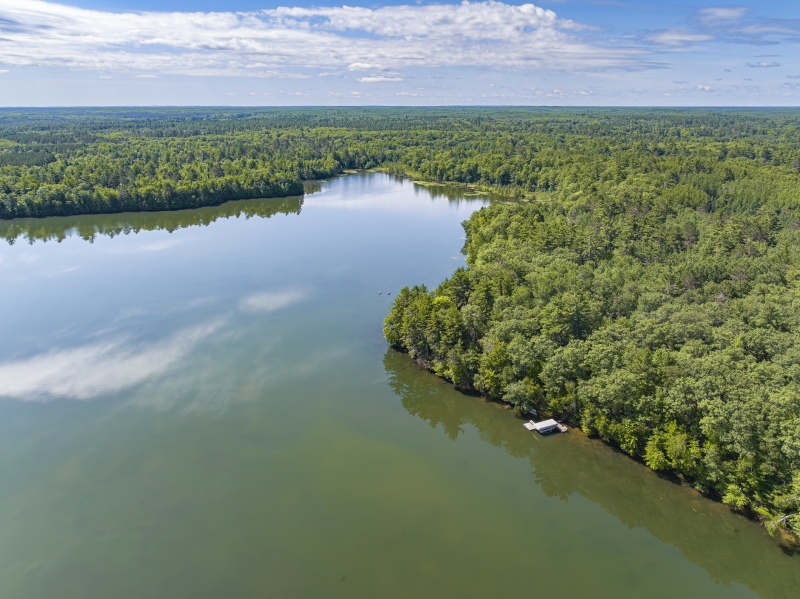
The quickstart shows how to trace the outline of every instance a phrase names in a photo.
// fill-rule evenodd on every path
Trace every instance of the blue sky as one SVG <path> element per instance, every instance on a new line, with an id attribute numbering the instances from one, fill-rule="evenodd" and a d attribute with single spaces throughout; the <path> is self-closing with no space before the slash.
<path id="1" fill-rule="evenodd" d="M 60 3 L 31 0 L 0 0 L 0 106 L 153 105 L 492 105 L 800 106 L 800 2 L 779 0 L 768 3 L 684 2 L 565 1 L 553 2 L 374 2 L 266 2 L 255 0 L 70 0 Z"/>

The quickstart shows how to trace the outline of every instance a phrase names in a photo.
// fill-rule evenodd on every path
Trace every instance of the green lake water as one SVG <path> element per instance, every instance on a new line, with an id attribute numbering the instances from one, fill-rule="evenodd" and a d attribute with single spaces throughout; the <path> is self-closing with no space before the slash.
<path id="1" fill-rule="evenodd" d="M 317 185 L 303 198 L 241 201 L 202 210 L 0 222 L 0 598 L 92 599 L 302 597 L 638 597 L 797 597 L 800 592 L 800 556 L 788 556 L 761 528 L 577 431 L 544 438 L 526 431 L 513 411 L 460 393 L 387 347 L 380 328 L 394 293 L 407 284 L 435 285 L 463 263 L 461 221 L 488 201 L 452 189 L 420 186 L 381 174 L 356 174 Z"/>

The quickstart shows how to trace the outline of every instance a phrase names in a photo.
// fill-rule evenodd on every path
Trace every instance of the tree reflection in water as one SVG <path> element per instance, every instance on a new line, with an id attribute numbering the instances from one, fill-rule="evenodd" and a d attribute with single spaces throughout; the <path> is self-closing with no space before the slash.
<path id="1" fill-rule="evenodd" d="M 513 458 L 527 459 L 534 469 L 533 476 L 544 494 L 567 501 L 570 496 L 579 495 L 596 504 L 630 528 L 643 527 L 661 541 L 677 548 L 685 558 L 701 566 L 718 582 L 743 584 L 765 598 L 793 597 L 800 586 L 800 557 L 787 555 L 761 527 L 732 512 L 725 506 L 702 496 L 689 487 L 665 480 L 649 469 L 610 447 L 575 430 L 566 435 L 539 436 L 525 430 L 518 415 L 502 406 L 462 394 L 432 374 L 418 368 L 408 355 L 389 349 L 383 358 L 390 385 L 409 414 L 426 421 L 434 428 L 440 427 L 453 442 L 473 426 L 482 440 L 502 449 Z M 576 511 L 581 509 L 580 502 L 574 502 Z"/>
<path id="2" fill-rule="evenodd" d="M 144 231 L 165 230 L 170 232 L 194 226 L 208 226 L 219 219 L 236 218 L 269 218 L 277 214 L 300 214 L 303 202 L 303 196 L 233 201 L 217 206 L 184 210 L 155 212 L 139 212 L 58 217 L 0 220 L 0 239 L 4 239 L 11 245 L 22 239 L 31 244 L 53 240 L 60 242 L 69 237 L 77 236 L 91 243 L 99 235 L 113 236 Z"/>

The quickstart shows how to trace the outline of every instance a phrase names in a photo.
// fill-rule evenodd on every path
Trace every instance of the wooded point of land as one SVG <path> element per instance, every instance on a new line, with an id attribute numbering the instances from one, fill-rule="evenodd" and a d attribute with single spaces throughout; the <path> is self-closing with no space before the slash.
<path id="1" fill-rule="evenodd" d="M 301 194 L 303 180 L 328 177 L 352 168 L 377 168 L 430 181 L 463 183 L 498 192 L 510 198 L 478 211 L 465 223 L 467 265 L 433 291 L 421 286 L 405 288 L 397 297 L 384 325 L 387 340 L 442 377 L 521 408 L 563 418 L 643 459 L 652 469 L 675 472 L 735 508 L 760 514 L 771 532 L 800 528 L 800 110 L 615 109 L 374 109 L 217 109 L 0 111 L 0 218 L 183 208 L 217 204 L 232 199 Z"/>

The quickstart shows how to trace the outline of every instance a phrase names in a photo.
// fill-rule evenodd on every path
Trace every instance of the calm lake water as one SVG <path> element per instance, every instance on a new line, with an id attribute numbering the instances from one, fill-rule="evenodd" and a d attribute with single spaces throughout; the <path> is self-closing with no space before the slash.
<path id="1" fill-rule="evenodd" d="M 460 393 L 387 348 L 380 329 L 392 296 L 407 283 L 434 286 L 463 263 L 461 221 L 488 201 L 443 188 L 427 188 L 379 174 L 358 174 L 323 183 L 303 198 L 244 201 L 193 211 L 0 222 L 0 596 L 6 599 L 330 597 L 598 597 L 798 597 L 800 556 L 787 556 L 759 527 L 575 431 L 545 438 L 526 431 L 512 411 Z"/>

